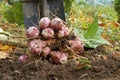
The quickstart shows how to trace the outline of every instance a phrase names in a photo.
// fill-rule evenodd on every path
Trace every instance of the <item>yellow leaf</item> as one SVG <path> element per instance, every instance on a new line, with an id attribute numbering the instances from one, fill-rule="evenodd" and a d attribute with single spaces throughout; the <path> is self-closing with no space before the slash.
<path id="1" fill-rule="evenodd" d="M 5 45 L 3 46 L 1 46 L 0 49 L 2 51 L 8 51 L 11 47 L 12 46 Z"/>

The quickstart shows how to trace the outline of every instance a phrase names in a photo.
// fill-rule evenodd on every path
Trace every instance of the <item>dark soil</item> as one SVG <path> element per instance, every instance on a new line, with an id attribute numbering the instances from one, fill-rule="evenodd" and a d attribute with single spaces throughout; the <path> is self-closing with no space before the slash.
<path id="1" fill-rule="evenodd" d="M 39 60 L 35 61 L 34 59 L 29 61 L 25 63 L 22 63 L 18 62 L 17 57 L 20 54 L 25 52 L 17 51 L 16 54 L 15 53 L 14 57 L 8 59 L 2 60 L 0 60 L 0 80 L 120 80 L 120 52 L 116 50 L 117 51 L 110 51 L 110 50 L 107 46 L 107 50 L 106 51 L 106 46 L 101 46 L 96 49 L 84 51 L 82 56 L 87 57 L 91 63 L 91 68 L 87 68 L 81 67 L 83 68 L 78 68 L 78 66 L 72 59 L 67 62 L 67 63 L 63 65 L 64 64 L 55 64 L 48 62 L 50 61 L 44 60 Z"/>

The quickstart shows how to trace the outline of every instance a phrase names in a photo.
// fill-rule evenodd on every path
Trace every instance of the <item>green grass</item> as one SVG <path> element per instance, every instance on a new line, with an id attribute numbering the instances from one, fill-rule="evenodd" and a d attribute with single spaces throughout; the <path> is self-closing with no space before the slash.
<path id="1" fill-rule="evenodd" d="M 20 26 L 24 24 L 23 15 L 22 7 L 22 3 L 20 2 L 18 2 L 12 5 L 8 5 L 10 4 L 4 2 L 0 2 L 0 13 L 9 23 L 13 23 L 14 24 L 15 23 L 19 25 Z"/>

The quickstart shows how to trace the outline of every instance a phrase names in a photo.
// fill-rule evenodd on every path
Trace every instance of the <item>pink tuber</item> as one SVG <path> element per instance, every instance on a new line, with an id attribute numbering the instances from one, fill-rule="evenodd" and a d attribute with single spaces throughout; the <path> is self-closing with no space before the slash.
<path id="1" fill-rule="evenodd" d="M 51 22 L 51 26 L 53 29 L 53 30 L 57 31 L 61 29 L 64 25 L 61 19 L 59 18 L 53 18 Z"/>
<path id="2" fill-rule="evenodd" d="M 30 49 L 32 52 L 37 54 L 42 52 L 42 49 L 46 46 L 46 42 L 41 40 L 35 39 L 33 41 L 32 39 L 29 43 Z"/>
<path id="3" fill-rule="evenodd" d="M 20 55 L 18 59 L 19 62 L 23 62 L 23 63 L 27 62 L 28 58 L 28 56 L 26 55 Z"/>
<path id="4" fill-rule="evenodd" d="M 49 18 L 48 17 L 44 17 L 40 19 L 39 24 L 40 28 L 43 29 L 44 29 L 49 27 L 51 22 Z"/>
<path id="5" fill-rule="evenodd" d="M 63 28 L 59 30 L 57 34 L 58 36 L 58 38 L 64 38 L 68 36 L 69 34 L 69 32 L 68 27 L 61 27 Z"/>
<path id="6" fill-rule="evenodd" d="M 73 39 L 75 40 L 70 40 L 69 42 L 70 46 L 73 51 L 82 52 L 84 50 L 82 41 L 78 39 Z"/>
<path id="7" fill-rule="evenodd" d="M 50 47 L 45 47 L 43 50 L 43 56 L 46 57 L 47 57 L 47 56 L 50 52 L 51 51 Z"/>
<path id="8" fill-rule="evenodd" d="M 27 36 L 28 38 L 35 37 L 39 37 L 39 33 L 40 33 L 37 27 L 31 26 L 33 27 L 29 27 L 29 29 L 27 31 Z"/>
<path id="9" fill-rule="evenodd" d="M 50 53 L 52 61 L 57 64 L 58 63 L 63 64 L 67 62 L 68 58 L 68 57 L 64 52 L 56 51 L 51 51 L 51 53 Z"/>
<path id="10" fill-rule="evenodd" d="M 44 30 L 43 28 L 42 35 L 44 38 L 49 39 L 54 38 L 54 31 L 50 28 L 45 28 Z"/>

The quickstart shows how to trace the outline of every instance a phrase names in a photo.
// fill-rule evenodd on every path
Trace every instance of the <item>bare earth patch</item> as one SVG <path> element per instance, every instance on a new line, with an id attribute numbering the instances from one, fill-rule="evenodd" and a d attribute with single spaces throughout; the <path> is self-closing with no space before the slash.
<path id="1" fill-rule="evenodd" d="M 57 65 L 49 62 L 46 60 L 42 60 L 38 61 L 38 63 L 33 59 L 32 61 L 32 59 L 25 63 L 22 63 L 18 62 L 18 56 L 24 52 L 20 51 L 16 51 L 16 52 L 13 58 L 2 60 L 0 60 L 0 80 L 119 80 L 120 78 L 120 55 L 119 51 L 113 52 L 106 52 L 106 51 L 104 47 L 105 46 L 101 46 L 96 49 L 84 51 L 82 56 L 86 57 L 90 60 L 91 64 L 92 67 L 89 69 L 81 68 L 79 69 L 73 60 L 69 60 L 66 64 Z"/>

